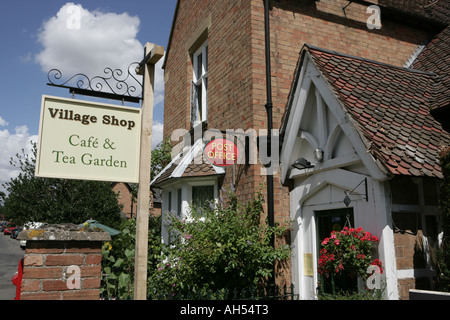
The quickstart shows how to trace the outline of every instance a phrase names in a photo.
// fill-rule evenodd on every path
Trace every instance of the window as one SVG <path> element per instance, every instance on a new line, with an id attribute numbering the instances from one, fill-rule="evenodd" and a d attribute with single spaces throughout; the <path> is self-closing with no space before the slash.
<path id="1" fill-rule="evenodd" d="M 163 191 L 163 206 L 162 204 L 163 219 L 161 229 L 163 242 L 168 245 L 172 246 L 176 243 L 175 239 L 180 236 L 179 232 L 171 228 L 171 219 L 168 217 L 183 219 L 187 222 L 190 222 L 197 218 L 203 219 L 204 209 L 211 202 L 215 204 L 217 195 L 215 181 L 208 180 L 206 181 L 184 181 L 171 186 L 170 189 Z M 193 215 L 190 204 L 196 207 L 196 215 Z"/>
<path id="2" fill-rule="evenodd" d="M 320 243 L 327 237 L 329 237 L 332 231 L 341 231 L 345 226 L 349 227 L 353 227 L 353 208 L 348 208 L 344 209 L 340 209 L 319 211 L 316 214 L 318 224 L 318 245 L 320 249 Z"/>
<path id="3" fill-rule="evenodd" d="M 171 212 L 172 208 L 172 192 L 169 192 L 168 195 L 168 212 Z"/>
<path id="4" fill-rule="evenodd" d="M 192 189 L 192 203 L 195 207 L 201 209 L 205 205 L 207 205 L 209 201 L 214 201 L 214 186 L 212 185 L 208 185 L 204 186 L 193 186 Z"/>
<path id="5" fill-rule="evenodd" d="M 172 192 L 169 192 L 168 195 L 168 213 L 171 214 L 172 208 Z M 169 245 L 172 244 L 173 239 L 174 235 L 173 235 L 171 230 L 168 230 L 168 242 L 167 242 Z"/>
<path id="6" fill-rule="evenodd" d="M 207 120 L 207 102 L 208 80 L 208 45 L 206 40 L 192 56 L 193 66 L 193 80 L 191 84 L 191 123 L 196 125 Z"/>
<path id="7" fill-rule="evenodd" d="M 182 214 L 182 189 L 178 189 L 177 192 L 177 212 L 178 216 L 181 216 Z"/>

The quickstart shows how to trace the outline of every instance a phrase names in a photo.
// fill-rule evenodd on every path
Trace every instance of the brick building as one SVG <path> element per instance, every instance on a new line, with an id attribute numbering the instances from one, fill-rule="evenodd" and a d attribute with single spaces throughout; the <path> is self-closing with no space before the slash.
<path id="1" fill-rule="evenodd" d="M 449 144 L 449 136 L 429 113 L 430 108 L 443 119 L 448 103 L 448 78 L 441 79 L 448 65 L 448 52 L 441 43 L 448 43 L 449 1 L 412 0 L 400 5 L 396 1 L 286 0 L 270 2 L 270 34 L 272 75 L 273 128 L 279 132 L 280 158 L 275 161 L 274 188 L 275 222 L 294 223 L 292 236 L 279 240 L 295 244 L 290 268 L 278 269 L 277 282 L 293 282 L 302 298 L 313 298 L 318 284 L 317 274 L 303 275 L 303 254 L 310 253 L 317 259 L 319 235 L 312 229 L 303 229 L 308 220 L 319 221 L 319 210 L 322 216 L 339 216 L 339 210 L 348 209 L 342 202 L 344 191 L 356 191 L 358 196 L 352 198 L 353 223 L 361 224 L 382 238 L 380 257 L 388 266 L 388 298 L 405 298 L 404 289 L 415 280 L 414 243 L 418 240 L 426 252 L 417 224 L 410 226 L 411 218 L 436 226 L 436 179 L 441 178 L 440 168 L 436 164 L 437 151 L 441 144 Z M 249 201 L 265 180 L 263 139 L 257 139 L 267 134 L 264 0 L 238 1 L 180 0 L 177 4 L 164 62 L 165 90 L 164 135 L 172 139 L 177 151 L 171 163 L 153 180 L 152 186 L 163 189 L 162 211 L 175 211 L 186 214 L 191 201 L 225 197 L 224 188 L 232 187 L 243 202 Z M 233 131 L 236 144 L 250 150 L 248 158 L 227 168 L 213 166 L 203 158 L 202 151 L 211 134 L 218 134 Z M 362 93 L 376 91 L 380 85 L 386 86 L 379 94 L 397 102 L 390 105 L 392 112 L 378 115 L 370 103 L 380 106 L 384 103 Z M 425 132 L 429 139 L 422 143 L 417 161 L 392 157 L 393 152 L 404 155 L 410 140 L 415 147 L 421 142 L 413 140 Z M 404 134 L 403 150 L 381 143 L 387 137 L 376 135 L 382 131 Z M 302 156 L 316 166 L 303 170 L 291 170 L 291 163 Z M 313 156 L 314 145 L 326 148 L 324 166 L 319 166 Z M 306 77 L 320 76 L 323 81 L 302 92 Z M 411 110 L 423 120 L 416 128 L 410 118 L 407 124 L 402 120 Z M 400 76 L 406 79 L 401 91 L 390 84 Z M 392 216 L 408 211 L 395 219 L 395 226 L 411 232 L 396 234 Z M 426 218 L 420 210 L 426 203 L 434 218 Z M 378 72 L 388 76 L 379 83 L 371 81 Z M 369 191 L 353 190 L 363 180 Z M 431 288 L 429 267 L 422 275 Z M 347 101 L 343 97 L 354 90 L 358 93 Z M 360 210 L 369 210 L 372 218 L 364 218 Z M 350 76 L 340 80 L 339 75 L 347 71 Z M 373 27 L 373 14 L 381 23 Z M 168 235 L 163 226 L 163 239 L 168 242 Z M 411 66 L 422 71 L 404 71 Z M 438 63 L 430 63 L 437 57 L 444 59 Z M 315 194 L 304 191 L 315 186 Z M 318 100 L 323 101 L 322 107 L 316 107 Z M 385 192 L 388 184 L 393 195 Z M 407 134 L 403 131 L 407 125 L 411 127 Z M 372 78 L 366 81 L 369 68 Z M 379 194 L 379 198 L 369 197 L 373 193 Z M 309 209 L 301 210 L 305 202 Z M 422 266 L 427 269 L 426 257 Z M 410 190 L 409 197 L 403 191 Z"/>
<path id="2" fill-rule="evenodd" d="M 133 196 L 133 191 L 131 185 L 127 183 L 119 182 L 113 182 L 112 185 L 112 189 L 117 196 L 118 201 L 119 205 L 122 205 L 122 211 L 121 213 L 123 218 L 131 219 L 136 217 L 137 209 L 137 205 L 136 196 Z M 161 213 L 161 200 L 159 191 L 155 190 L 150 192 L 150 214 L 154 216 L 159 216 Z"/>
<path id="3" fill-rule="evenodd" d="M 122 216 L 129 219 L 136 216 L 137 204 L 135 199 L 133 198 L 131 186 L 127 183 L 120 183 L 116 182 L 112 184 L 112 189 L 117 196 L 118 202 L 122 207 Z"/>

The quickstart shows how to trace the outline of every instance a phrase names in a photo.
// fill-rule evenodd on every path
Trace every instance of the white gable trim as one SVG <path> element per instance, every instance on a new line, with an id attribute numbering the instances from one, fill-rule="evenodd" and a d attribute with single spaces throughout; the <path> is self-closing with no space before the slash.
<path id="1" fill-rule="evenodd" d="M 183 174 L 186 169 L 189 165 L 194 159 L 195 155 L 197 155 L 197 153 L 201 151 L 202 147 L 203 144 L 201 138 L 194 143 L 194 144 L 186 153 L 179 163 L 176 168 L 172 173 L 171 177 L 176 178 L 181 178 Z"/>
<path id="2" fill-rule="evenodd" d="M 177 154 L 166 167 L 161 170 L 153 179 L 150 184 L 151 185 L 164 173 L 174 164 L 176 164 L 180 159 L 182 155 L 182 151 L 181 153 Z"/>
<path id="3" fill-rule="evenodd" d="M 323 99 L 331 111 L 338 121 L 340 127 L 350 141 L 366 167 L 369 171 L 372 178 L 378 181 L 384 180 L 387 178 L 386 174 L 382 172 L 371 155 L 370 154 L 362 140 L 362 138 L 355 128 L 357 124 L 353 123 L 349 116 L 344 113 L 343 108 L 333 93 L 323 77 L 321 75 L 312 79 L 316 87 L 320 92 Z"/>
<path id="4" fill-rule="evenodd" d="M 309 169 L 301 170 L 294 168 L 292 168 L 289 174 L 289 179 L 293 179 L 296 178 L 310 176 L 322 172 L 340 168 L 357 164 L 361 162 L 360 156 L 352 155 L 343 156 L 341 157 L 328 160 L 317 166 L 313 169 Z"/>
<path id="5" fill-rule="evenodd" d="M 381 181 L 387 178 L 386 174 L 382 171 L 365 146 L 363 141 L 364 137 L 358 133 L 355 128 L 356 124 L 352 121 L 351 117 L 346 114 L 342 106 L 324 78 L 314 64 L 306 51 L 300 76 L 295 93 L 289 116 L 287 117 L 286 133 L 282 148 L 280 163 L 281 163 L 281 180 L 283 184 L 287 179 L 299 174 L 314 174 L 318 170 L 323 171 L 327 169 L 352 164 L 360 160 L 369 172 L 371 177 L 376 180 Z M 299 170 L 291 167 L 291 157 L 296 146 L 296 140 L 302 119 L 305 112 L 306 103 L 311 85 L 315 85 L 315 91 L 317 107 L 319 133 L 317 138 L 312 137 L 306 132 L 301 133 L 302 137 L 306 140 L 315 148 L 318 144 L 324 151 L 324 162 L 311 169 Z M 339 159 L 330 159 L 331 151 L 335 142 L 343 131 L 355 150 L 358 156 L 342 157 Z M 333 115 L 338 123 L 328 134 L 324 125 L 324 114 L 326 106 Z"/>
<path id="6" fill-rule="evenodd" d="M 297 197 L 293 197 L 298 201 L 297 205 L 300 209 L 305 202 L 312 197 L 317 193 L 324 188 L 329 185 L 335 186 L 341 189 L 349 191 L 353 190 L 352 194 L 362 196 L 360 197 L 365 197 L 364 191 L 364 187 L 362 185 L 360 188 L 354 189 L 366 176 L 361 174 L 341 169 L 336 169 L 336 170 L 324 172 L 322 174 L 313 176 L 302 182 L 303 190 L 303 194 L 297 194 Z"/>
<path id="7" fill-rule="evenodd" d="M 287 134 L 283 143 L 280 159 L 281 167 L 281 181 L 284 182 L 290 169 L 290 164 L 289 162 L 292 151 L 294 147 L 297 134 L 300 125 L 308 94 L 312 82 L 310 74 L 315 71 L 317 72 L 309 60 L 309 56 L 305 56 L 304 64 L 301 70 L 301 75 L 294 94 L 294 98 L 289 116 L 287 120 L 286 132 Z"/>
<path id="8" fill-rule="evenodd" d="M 202 139 L 198 139 L 187 151 L 182 151 L 176 155 L 168 165 L 154 178 L 150 184 L 151 185 L 166 171 L 173 165 L 177 166 L 168 178 L 168 179 L 173 178 L 181 178 L 184 172 L 192 161 L 193 161 L 195 157 L 199 152 L 203 152 L 203 143 Z M 220 175 L 225 173 L 225 168 L 217 166 L 213 166 L 215 173 Z M 202 161 L 204 161 L 203 158 L 202 156 Z"/>

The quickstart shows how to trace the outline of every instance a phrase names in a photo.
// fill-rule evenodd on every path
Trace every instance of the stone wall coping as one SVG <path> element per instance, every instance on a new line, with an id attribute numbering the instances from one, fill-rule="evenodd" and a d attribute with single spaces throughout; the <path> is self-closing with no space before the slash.
<path id="1" fill-rule="evenodd" d="M 109 233 L 99 228 L 85 227 L 74 224 L 66 223 L 68 224 L 60 224 L 46 225 L 40 228 L 21 231 L 16 239 L 20 240 L 55 241 L 110 241 L 111 237 Z"/>

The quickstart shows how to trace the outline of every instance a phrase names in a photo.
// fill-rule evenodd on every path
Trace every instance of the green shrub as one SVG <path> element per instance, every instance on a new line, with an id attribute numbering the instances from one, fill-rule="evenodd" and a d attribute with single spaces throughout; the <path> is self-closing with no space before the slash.
<path id="1" fill-rule="evenodd" d="M 191 207 L 192 214 L 189 219 L 181 218 L 173 214 L 169 214 L 170 232 L 174 240 L 172 246 L 166 249 L 157 270 L 149 280 L 149 293 L 156 294 L 163 292 L 177 296 L 192 292 L 209 291 L 217 291 L 225 288 L 230 289 L 240 289 L 257 284 L 263 279 L 271 276 L 273 266 L 276 261 L 282 261 L 288 258 L 290 254 L 290 246 L 282 246 L 274 248 L 270 245 L 271 235 L 280 236 L 288 230 L 286 226 L 269 227 L 266 222 L 260 220 L 263 209 L 263 198 L 259 192 L 254 199 L 246 205 L 240 204 L 235 194 L 230 194 L 228 202 L 226 206 L 207 204 L 200 208 Z"/>
<path id="2" fill-rule="evenodd" d="M 102 263 L 102 281 L 101 294 L 106 297 L 111 298 L 128 299 L 133 297 L 134 285 L 135 240 L 136 236 L 136 219 L 123 220 L 119 228 L 121 233 L 112 237 L 112 240 L 104 244 L 102 252 L 103 256 Z M 148 248 L 148 268 L 149 274 L 155 270 L 161 250 L 161 217 L 151 217 L 149 219 Z"/>

